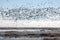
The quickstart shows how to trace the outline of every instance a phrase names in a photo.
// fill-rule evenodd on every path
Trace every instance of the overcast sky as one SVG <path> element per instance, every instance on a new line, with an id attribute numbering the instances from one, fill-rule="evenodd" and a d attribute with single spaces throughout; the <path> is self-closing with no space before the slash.
<path id="1" fill-rule="evenodd" d="M 22 6 L 23 7 L 31 7 L 29 8 L 36 7 L 34 8 L 39 7 L 60 7 L 60 0 L 0 0 L 0 7 L 7 8 L 13 8 Z"/>

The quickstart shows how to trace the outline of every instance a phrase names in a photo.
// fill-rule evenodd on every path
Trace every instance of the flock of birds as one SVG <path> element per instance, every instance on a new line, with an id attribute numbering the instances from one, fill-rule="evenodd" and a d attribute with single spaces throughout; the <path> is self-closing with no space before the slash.
<path id="1" fill-rule="evenodd" d="M 18 7 L 20 8 L 16 8 L 4 10 L 3 8 L 1 9 L 0 10 L 0 19 L 9 20 L 60 20 L 60 8 L 55 8 L 51 7 L 45 8 L 34 8 L 30 9 L 32 8 Z"/>

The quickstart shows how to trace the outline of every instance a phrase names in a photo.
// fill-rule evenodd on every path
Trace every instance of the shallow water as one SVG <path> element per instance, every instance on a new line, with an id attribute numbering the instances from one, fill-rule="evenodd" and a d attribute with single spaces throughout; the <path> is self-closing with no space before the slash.
<path id="1" fill-rule="evenodd" d="M 8 38 L 4 37 L 6 38 L 0 37 L 0 40 L 43 40 L 43 38 L 23 38 L 25 37 L 19 38 L 10 38 L 6 37 Z"/>

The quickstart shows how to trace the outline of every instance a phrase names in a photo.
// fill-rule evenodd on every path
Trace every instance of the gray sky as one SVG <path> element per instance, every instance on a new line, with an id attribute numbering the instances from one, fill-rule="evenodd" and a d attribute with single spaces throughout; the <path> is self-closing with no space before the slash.
<path id="1" fill-rule="evenodd" d="M 34 8 L 38 7 L 36 8 L 41 7 L 39 8 L 44 7 L 60 7 L 60 0 L 0 0 L 0 7 L 7 8 L 13 8 L 22 6 L 23 7 L 31 7 L 29 8 L 36 7 Z"/>

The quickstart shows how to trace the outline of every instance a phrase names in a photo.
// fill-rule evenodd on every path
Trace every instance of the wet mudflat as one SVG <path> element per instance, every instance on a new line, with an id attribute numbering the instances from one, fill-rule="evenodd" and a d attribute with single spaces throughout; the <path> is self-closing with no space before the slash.
<path id="1" fill-rule="evenodd" d="M 5 30 L 0 29 L 0 40 L 60 40 L 60 29 L 3 29 Z"/>

